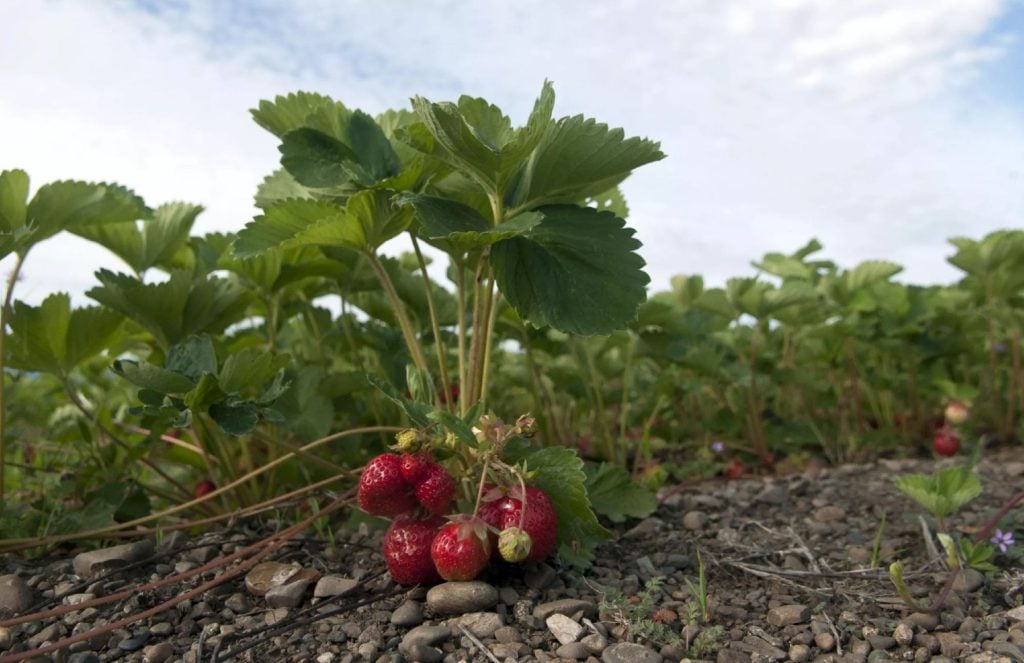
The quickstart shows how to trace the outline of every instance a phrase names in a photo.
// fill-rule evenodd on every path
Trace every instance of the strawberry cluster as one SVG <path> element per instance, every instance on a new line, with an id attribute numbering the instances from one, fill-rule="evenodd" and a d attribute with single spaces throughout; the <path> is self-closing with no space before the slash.
<path id="1" fill-rule="evenodd" d="M 492 485 L 486 486 L 480 497 L 476 513 L 441 517 L 449 511 L 454 498 L 456 485 L 452 475 L 425 451 L 413 453 L 384 453 L 371 460 L 364 468 L 359 480 L 358 503 L 363 510 L 373 515 L 394 518 L 383 540 L 383 553 L 392 578 L 400 584 L 432 584 L 442 580 L 461 581 L 474 579 L 493 558 L 500 557 L 510 562 L 539 561 L 555 551 L 557 536 L 557 515 L 548 495 L 539 488 L 520 485 L 508 490 Z"/>

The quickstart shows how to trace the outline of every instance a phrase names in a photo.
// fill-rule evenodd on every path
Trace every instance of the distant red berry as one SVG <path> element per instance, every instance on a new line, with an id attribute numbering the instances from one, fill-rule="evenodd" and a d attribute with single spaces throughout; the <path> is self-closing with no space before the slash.
<path id="1" fill-rule="evenodd" d="M 558 526 L 558 517 L 550 498 L 542 489 L 532 486 L 526 486 L 526 507 L 522 528 L 531 538 L 531 550 L 526 559 L 530 561 L 540 561 L 554 552 L 557 544 Z M 500 531 L 513 527 L 520 527 L 520 515 L 523 511 L 521 497 L 519 488 L 514 488 L 511 493 L 495 500 L 485 502 L 480 506 L 479 514 L 488 524 Z"/>
<path id="2" fill-rule="evenodd" d="M 487 565 L 490 555 L 490 545 L 486 525 L 478 518 L 468 518 L 448 523 L 439 530 L 431 545 L 431 557 L 440 576 L 449 581 L 466 581 L 474 579 Z"/>
<path id="3" fill-rule="evenodd" d="M 397 517 L 385 534 L 382 549 L 390 573 L 395 582 L 405 585 L 418 584 L 433 584 L 441 579 L 431 557 L 431 546 L 436 533 L 445 521 L 439 517 L 432 516 L 424 520 L 407 515 Z"/>
<path id="4" fill-rule="evenodd" d="M 410 485 L 404 479 L 401 472 L 401 458 L 395 454 L 385 453 L 374 458 L 365 466 L 360 476 L 358 491 L 358 503 L 363 510 L 372 515 L 391 517 L 411 511 L 418 503 Z"/>
<path id="5" fill-rule="evenodd" d="M 746 465 L 740 459 L 731 459 L 722 472 L 727 477 L 733 479 L 741 478 L 747 471 Z"/>
<path id="6" fill-rule="evenodd" d="M 216 484 L 207 478 L 196 483 L 194 490 L 194 497 L 198 499 L 216 490 Z"/>
<path id="7" fill-rule="evenodd" d="M 933 439 L 933 447 L 935 452 L 940 455 L 948 457 L 956 455 L 959 451 L 960 447 L 960 441 L 955 432 L 947 428 L 942 428 L 937 431 Z"/>

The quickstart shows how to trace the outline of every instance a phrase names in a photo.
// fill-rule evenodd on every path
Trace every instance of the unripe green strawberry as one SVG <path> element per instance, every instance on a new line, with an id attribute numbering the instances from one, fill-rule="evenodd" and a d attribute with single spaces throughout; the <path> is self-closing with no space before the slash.
<path id="1" fill-rule="evenodd" d="M 526 488 L 526 507 L 521 526 L 532 539 L 532 548 L 526 559 L 530 561 L 540 561 L 554 552 L 557 544 L 558 524 L 557 514 L 547 494 L 540 488 L 530 486 Z M 500 532 L 512 527 L 520 527 L 520 514 L 523 513 L 520 487 L 514 487 L 506 496 L 482 503 L 479 512 L 480 517 Z M 493 487 L 489 490 L 485 489 L 485 494 L 492 493 Z"/>
<path id="2" fill-rule="evenodd" d="M 479 519 L 471 516 L 463 516 L 458 519 L 443 526 L 434 538 L 431 547 L 431 557 L 440 576 L 449 581 L 466 581 L 474 579 L 487 565 L 490 555 L 490 546 L 486 524 Z"/>
<path id="3" fill-rule="evenodd" d="M 433 516 L 423 520 L 407 515 L 401 515 L 393 522 L 384 536 L 382 549 L 390 573 L 395 582 L 406 585 L 417 584 L 432 584 L 439 581 L 440 577 L 431 557 L 431 546 L 436 533 L 445 521 L 439 517 Z"/>
<path id="4" fill-rule="evenodd" d="M 363 510 L 372 515 L 391 517 L 411 511 L 418 503 L 412 489 L 402 476 L 400 457 L 394 454 L 386 453 L 374 458 L 365 466 L 360 476 L 358 491 L 358 503 Z"/>
<path id="5" fill-rule="evenodd" d="M 504 560 L 514 563 L 523 561 L 528 557 L 532 549 L 532 539 L 527 531 L 516 527 L 511 527 L 501 531 L 498 537 L 498 549 L 501 556 Z"/>
<path id="6" fill-rule="evenodd" d="M 963 424 L 968 418 L 969 414 L 969 410 L 965 403 L 958 401 L 953 401 L 948 404 L 944 411 L 945 418 L 948 423 L 955 426 Z"/>

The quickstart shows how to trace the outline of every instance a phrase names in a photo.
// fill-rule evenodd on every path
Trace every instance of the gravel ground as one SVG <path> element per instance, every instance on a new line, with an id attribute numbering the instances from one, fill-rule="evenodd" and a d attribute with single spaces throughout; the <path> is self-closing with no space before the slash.
<path id="1" fill-rule="evenodd" d="M 214 584 L 218 559 L 237 553 L 239 561 L 253 557 L 247 547 L 274 533 L 274 523 L 252 521 L 200 536 L 168 535 L 158 545 L 146 540 L 60 558 L 27 560 L 11 555 L 0 557 L 0 618 L 36 612 L 32 621 L 0 626 L 0 660 L 99 662 L 315 661 L 322 663 L 361 661 L 553 661 L 654 662 L 699 659 L 723 661 L 1024 661 L 1024 570 L 997 556 L 998 572 L 959 574 L 944 608 L 936 614 L 908 609 L 896 595 L 884 569 L 891 560 L 903 559 L 911 593 L 927 606 L 939 593 L 947 575 L 928 552 L 915 505 L 894 488 L 894 476 L 934 470 L 935 461 L 901 460 L 810 471 L 787 476 L 711 482 L 667 491 L 655 516 L 616 527 L 616 539 L 599 549 L 595 565 L 584 574 L 551 562 L 530 567 L 493 566 L 479 581 L 409 589 L 392 584 L 378 553 L 381 531 L 339 529 L 332 546 L 307 530 L 226 581 Z M 1018 448 L 993 454 L 977 468 L 987 488 L 956 520 L 954 525 L 977 527 L 1024 484 L 1024 456 Z M 706 619 L 695 593 L 701 561 L 705 570 L 708 598 Z M 76 643 L 29 659 L 32 650 L 81 635 Z M 153 589 L 144 585 L 192 572 L 190 577 Z M 156 608 L 166 600 L 184 598 L 171 609 Z M 146 614 L 143 618 L 111 629 L 110 625 Z M 114 602 L 89 604 L 122 593 Z M 62 614 L 37 614 L 55 608 Z"/>

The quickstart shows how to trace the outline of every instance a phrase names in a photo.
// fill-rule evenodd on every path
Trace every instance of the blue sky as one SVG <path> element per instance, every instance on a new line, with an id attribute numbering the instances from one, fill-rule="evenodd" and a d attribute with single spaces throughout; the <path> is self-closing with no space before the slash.
<path id="1" fill-rule="evenodd" d="M 152 205 L 177 199 L 205 204 L 197 231 L 238 230 L 251 218 L 254 188 L 277 164 L 276 141 L 252 123 L 247 111 L 262 99 L 300 89 L 320 91 L 371 113 L 406 104 L 417 93 L 439 101 L 464 93 L 486 97 L 522 120 L 545 77 L 555 82 L 557 116 L 581 113 L 661 141 L 668 159 L 639 170 L 624 186 L 655 289 L 665 288 L 674 273 L 701 273 L 712 283 L 755 273 L 749 263 L 769 251 L 791 252 L 816 235 L 825 245 L 822 255 L 849 267 L 864 259 L 887 259 L 906 266 L 901 278 L 914 283 L 951 282 L 959 273 L 945 262 L 952 235 L 978 237 L 997 228 L 1019 227 L 1024 216 L 1024 6 L 1023 0 L 745 0 L 693 1 L 577 0 L 474 3 L 439 0 L 388 2 L 322 0 L 253 2 L 50 0 L 9 5 L 0 26 L 0 70 L 4 71 L 0 110 L 0 168 L 25 167 L 37 184 L 61 178 L 115 180 L 137 190 Z M 99 266 L 119 268 L 108 254 L 73 237 L 45 243 L 30 256 L 16 296 L 34 302 L 56 289 L 71 291 L 79 302 Z"/>

